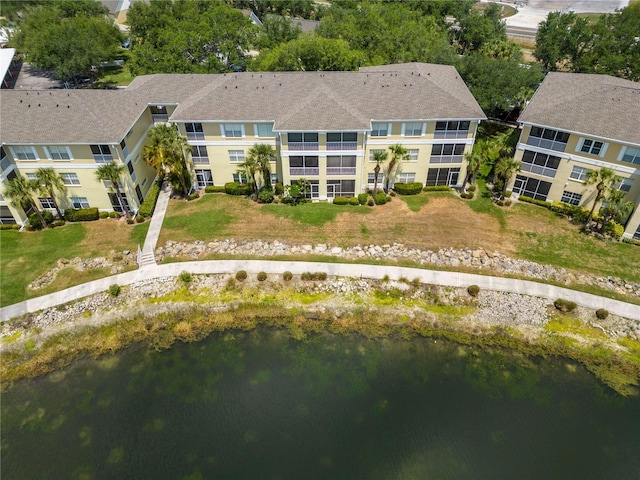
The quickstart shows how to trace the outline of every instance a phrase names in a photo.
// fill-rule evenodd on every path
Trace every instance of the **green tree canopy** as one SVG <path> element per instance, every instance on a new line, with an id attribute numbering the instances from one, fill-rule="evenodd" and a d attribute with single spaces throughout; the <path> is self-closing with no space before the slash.
<path id="1" fill-rule="evenodd" d="M 98 2 L 91 0 L 57 0 L 31 9 L 27 9 L 23 20 L 20 24 L 15 36 L 15 45 L 30 63 L 38 67 L 54 70 L 59 78 L 68 79 L 77 74 L 89 76 L 92 66 L 115 58 L 120 51 L 122 35 L 111 19 L 106 16 L 107 9 Z"/>
<path id="2" fill-rule="evenodd" d="M 263 24 L 260 32 L 255 42 L 256 47 L 260 49 L 270 49 L 275 47 L 280 44 L 285 43 L 298 38 L 302 30 L 298 26 L 294 26 L 291 19 L 284 17 L 270 14 L 265 16 L 262 20 Z"/>
<path id="3" fill-rule="evenodd" d="M 459 19 L 459 29 L 452 31 L 454 40 L 459 46 L 461 53 L 468 53 L 480 50 L 486 42 L 507 41 L 506 28 L 501 19 L 501 8 L 498 4 L 492 3 L 481 13 L 477 11 L 473 10 Z"/>
<path id="4" fill-rule="evenodd" d="M 122 194 L 119 184 L 126 169 L 125 165 L 117 165 L 114 160 L 105 164 L 100 165 L 95 172 L 95 177 L 98 182 L 106 181 L 110 182 L 112 187 L 115 191 L 118 199 L 127 217 L 129 217 L 130 213 L 127 202 L 121 202 Z"/>
<path id="5" fill-rule="evenodd" d="M 180 134 L 175 125 L 159 124 L 149 130 L 148 137 L 150 141 L 144 148 L 143 157 L 146 163 L 155 168 L 159 175 L 167 174 L 178 181 L 185 195 L 189 194 L 189 187 L 188 183 L 190 179 L 189 170 L 186 163 L 185 152 L 190 152 L 191 148 L 186 137 Z"/>

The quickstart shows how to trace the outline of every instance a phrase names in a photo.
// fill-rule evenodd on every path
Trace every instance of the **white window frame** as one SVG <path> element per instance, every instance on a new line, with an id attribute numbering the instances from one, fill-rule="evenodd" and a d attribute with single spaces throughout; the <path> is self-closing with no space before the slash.
<path id="1" fill-rule="evenodd" d="M 248 182 L 248 175 L 245 173 L 240 172 L 236 172 L 232 174 L 233 183 L 234 182 L 241 184 L 247 184 Z"/>
<path id="2" fill-rule="evenodd" d="M 408 156 L 406 161 L 411 162 L 417 162 L 418 160 L 419 153 L 419 149 L 408 149 L 407 152 Z"/>
<path id="3" fill-rule="evenodd" d="M 84 197 L 74 196 L 70 198 L 73 208 L 79 209 L 80 208 L 90 208 L 90 206 L 87 197 Z"/>
<path id="4" fill-rule="evenodd" d="M 74 172 L 62 172 L 61 171 L 60 176 L 62 179 L 65 186 L 78 186 L 80 185 L 80 181 L 78 175 Z"/>
<path id="5" fill-rule="evenodd" d="M 51 145 L 43 147 L 46 155 L 49 160 L 56 161 L 72 161 L 73 157 L 70 148 L 67 146 L 63 146 Z M 54 158 L 54 154 L 60 156 L 62 150 L 66 154 L 66 158 Z M 55 152 L 52 150 L 58 150 Z"/>
<path id="6" fill-rule="evenodd" d="M 375 185 L 375 172 L 369 172 L 367 175 L 367 184 L 370 185 Z M 384 176 L 382 171 L 381 170 L 378 174 L 378 184 L 380 184 L 383 182 L 383 178 Z"/>
<path id="7" fill-rule="evenodd" d="M 586 138 L 580 138 L 577 147 L 577 152 L 581 153 L 585 153 L 591 155 L 600 157 L 604 157 L 609 143 L 603 141 Z M 596 153 L 593 151 L 598 148 L 596 144 L 600 144 L 599 151 Z"/>
<path id="8" fill-rule="evenodd" d="M 113 189 L 115 194 L 115 188 L 110 180 L 103 180 L 102 182 L 104 187 L 108 189 L 114 188 Z M 120 189 L 121 193 L 125 193 L 123 192 L 124 186 L 122 180 L 119 180 L 118 183 L 118 188 Z"/>
<path id="9" fill-rule="evenodd" d="M 633 188 L 634 180 L 633 178 L 622 178 L 620 182 L 617 184 L 615 188 L 621 191 L 629 193 L 632 188 Z"/>
<path id="10" fill-rule="evenodd" d="M 28 172 L 26 173 L 25 174 L 26 178 L 31 181 L 33 180 L 37 180 L 37 177 L 35 173 L 33 172 Z"/>
<path id="11" fill-rule="evenodd" d="M 254 133 L 255 137 L 262 138 L 273 138 L 275 137 L 275 133 L 273 131 L 273 124 L 271 123 L 257 123 L 255 124 L 254 125 Z M 261 128 L 265 128 L 265 127 L 269 129 L 269 135 L 264 135 L 260 133 Z"/>
<path id="12" fill-rule="evenodd" d="M 561 198 L 561 202 L 570 204 L 571 205 L 579 205 L 582 198 L 582 194 L 579 194 L 574 192 L 570 192 L 565 190 L 562 195 Z"/>
<path id="13" fill-rule="evenodd" d="M 640 148 L 636 148 L 624 146 L 621 150 L 618 160 L 619 161 L 632 164 L 633 165 L 640 165 Z M 629 155 L 630 159 L 624 159 Z"/>
<path id="14" fill-rule="evenodd" d="M 90 147 L 94 161 L 98 164 L 103 164 L 108 163 L 114 159 L 110 146 L 107 144 L 91 144 Z M 97 146 L 101 153 L 98 154 L 94 153 L 92 147 Z M 104 153 L 104 147 L 108 148 L 107 149 L 108 153 Z"/>
<path id="15" fill-rule="evenodd" d="M 374 157 L 374 153 L 377 151 L 385 152 L 387 150 L 385 149 L 371 149 L 369 152 L 369 161 L 371 162 L 375 162 Z"/>
<path id="16" fill-rule="evenodd" d="M 371 137 L 388 137 L 391 133 L 391 123 L 383 122 L 372 122 L 372 126 Z M 379 132 L 384 131 L 379 127 L 384 126 L 384 130 L 385 133 L 384 135 L 380 134 L 381 133 Z"/>
<path id="17" fill-rule="evenodd" d="M 397 181 L 394 183 L 414 183 L 416 174 L 415 172 L 402 172 L 398 174 Z"/>
<path id="18" fill-rule="evenodd" d="M 55 209 L 55 204 L 52 198 L 50 197 L 38 197 L 38 199 L 42 208 L 43 209 L 47 209 L 52 210 L 50 209 Z"/>
<path id="19" fill-rule="evenodd" d="M 229 158 L 230 163 L 243 163 L 245 160 L 245 151 L 243 150 L 228 150 Z"/>
<path id="20" fill-rule="evenodd" d="M 204 130 L 203 126 L 201 122 L 185 122 L 185 131 L 186 135 L 189 140 L 205 140 Z M 191 125 L 192 131 L 187 131 L 187 125 Z"/>
<path id="21" fill-rule="evenodd" d="M 406 122 L 402 124 L 402 136 L 415 137 L 423 136 L 425 132 L 425 123 L 421 122 Z M 420 127 L 420 133 L 415 134 L 416 130 L 415 127 L 419 125 Z M 408 133 L 408 126 L 411 125 L 411 133 Z"/>
<path id="22" fill-rule="evenodd" d="M 192 160 L 195 165 L 208 165 L 210 164 L 207 147 L 203 145 L 191 145 L 192 151 Z M 201 156 L 201 152 L 203 148 L 206 156 Z"/>
<path id="23" fill-rule="evenodd" d="M 593 170 L 578 165 L 574 165 L 570 174 L 569 177 L 572 180 L 585 183 L 588 178 L 589 172 Z"/>
<path id="24" fill-rule="evenodd" d="M 39 157 L 37 151 L 34 146 L 16 146 L 12 147 L 9 147 L 13 157 L 17 161 L 38 161 Z M 33 155 L 33 158 L 21 158 L 21 156 L 29 157 Z"/>
<path id="25" fill-rule="evenodd" d="M 227 123 L 225 124 L 221 124 L 221 135 L 226 138 L 245 138 L 245 131 L 244 124 L 238 123 Z M 240 135 L 235 135 L 237 126 L 240 130 Z M 227 135 L 227 131 L 231 131 L 234 135 Z"/>

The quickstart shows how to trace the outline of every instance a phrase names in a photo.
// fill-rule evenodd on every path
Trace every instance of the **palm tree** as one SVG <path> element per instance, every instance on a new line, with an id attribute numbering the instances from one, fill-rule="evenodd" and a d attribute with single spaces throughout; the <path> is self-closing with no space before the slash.
<path id="1" fill-rule="evenodd" d="M 375 150 L 373 153 L 373 159 L 376 163 L 376 166 L 374 168 L 374 172 L 375 176 L 373 193 L 374 195 L 377 193 L 378 179 L 379 173 L 381 169 L 381 165 L 387 160 L 388 156 L 388 152 L 385 150 Z"/>
<path id="2" fill-rule="evenodd" d="M 273 148 L 267 144 L 256 144 L 248 150 L 248 158 L 250 163 L 254 163 L 260 172 L 263 179 L 263 185 L 265 189 L 270 190 L 272 189 L 271 180 L 271 169 L 270 162 L 275 160 L 275 153 Z"/>
<path id="3" fill-rule="evenodd" d="M 158 124 L 149 130 L 148 135 L 150 142 L 144 148 L 143 158 L 147 164 L 155 168 L 159 175 L 163 175 L 167 174 L 172 175 L 178 180 L 183 190 L 184 195 L 189 194 L 189 188 L 187 184 L 189 177 L 185 153 L 191 152 L 192 148 L 188 143 L 187 137 L 180 134 L 176 126 L 164 124 Z"/>
<path id="4" fill-rule="evenodd" d="M 54 169 L 49 167 L 50 168 L 39 168 L 35 173 L 37 181 L 39 184 L 41 193 L 51 198 L 59 218 L 63 217 L 62 213 L 55 199 L 55 195 L 56 191 L 65 191 L 65 185 L 62 178 Z"/>
<path id="5" fill-rule="evenodd" d="M 258 190 L 256 178 L 256 174 L 260 169 L 255 157 L 253 156 L 247 156 L 244 161 L 238 165 L 238 173 L 244 174 L 252 185 L 253 190 L 256 195 Z"/>
<path id="6" fill-rule="evenodd" d="M 387 174 L 385 180 L 385 192 L 388 193 L 390 181 L 393 175 L 394 170 L 397 165 L 399 161 L 408 159 L 408 150 L 398 143 L 389 147 L 389 149 L 391 152 L 391 158 L 387 167 Z"/>
<path id="7" fill-rule="evenodd" d="M 614 170 L 606 167 L 603 167 L 598 170 L 590 170 L 585 183 L 588 185 L 595 184 L 596 188 L 596 196 L 593 204 L 585 224 L 587 225 L 590 223 L 597 205 L 605 196 L 608 190 L 611 189 L 614 184 L 620 181 L 620 178 L 616 176 Z"/>
<path id="8" fill-rule="evenodd" d="M 108 163 L 100 165 L 94 173 L 98 182 L 107 181 L 111 182 L 111 186 L 115 189 L 118 200 L 121 206 L 124 210 L 127 218 L 130 216 L 130 212 L 127 203 L 121 201 L 122 197 L 119 185 L 122 176 L 126 168 L 125 166 L 116 164 L 114 160 Z"/>
<path id="9" fill-rule="evenodd" d="M 6 188 L 4 195 L 9 198 L 14 206 L 22 209 L 26 213 L 31 207 L 35 211 L 43 227 L 47 225 L 42 214 L 38 208 L 36 203 L 34 200 L 34 194 L 38 192 L 39 188 L 37 181 L 33 180 L 29 180 L 22 176 L 18 175 L 6 184 Z"/>
<path id="10" fill-rule="evenodd" d="M 472 151 L 464 154 L 465 161 L 467 162 L 467 168 L 465 176 L 463 180 L 461 192 L 465 192 L 466 184 L 469 183 L 473 184 L 480 169 L 481 168 L 483 159 L 480 153 Z"/>
<path id="11" fill-rule="evenodd" d="M 494 167 L 495 174 L 501 177 L 503 181 L 503 186 L 501 194 L 501 199 L 504 200 L 506 195 L 507 187 L 508 184 L 513 175 L 521 170 L 521 162 L 512 158 L 508 157 L 501 157 Z"/>
<path id="12" fill-rule="evenodd" d="M 600 211 L 603 217 L 600 232 L 602 233 L 609 222 L 614 219 L 619 223 L 622 223 L 626 219 L 633 209 L 634 203 L 630 201 L 625 201 L 626 192 L 616 189 L 612 189 L 606 197 L 605 200 L 608 204 L 602 207 Z"/>

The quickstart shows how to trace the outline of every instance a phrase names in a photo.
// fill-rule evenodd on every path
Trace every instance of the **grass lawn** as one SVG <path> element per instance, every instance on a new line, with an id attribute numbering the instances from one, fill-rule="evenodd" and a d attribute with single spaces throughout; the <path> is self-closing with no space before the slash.
<path id="1" fill-rule="evenodd" d="M 428 203 L 429 197 L 427 193 L 423 192 L 417 195 L 398 195 L 397 198 L 405 202 L 410 210 L 413 212 L 419 212 L 422 207 Z"/>
<path id="2" fill-rule="evenodd" d="M 135 252 L 138 244 L 142 245 L 150 222 L 133 226 L 121 221 L 107 219 L 94 222 L 72 223 L 53 229 L 47 229 L 37 232 L 20 232 L 13 230 L 0 231 L 0 305 L 4 306 L 92 280 L 109 275 L 109 271 L 99 270 L 80 272 L 72 268 L 60 272 L 54 282 L 47 287 L 36 291 L 27 290 L 27 286 L 38 277 L 54 267 L 58 259 L 79 257 L 84 258 L 101 256 L 108 257 L 111 251 L 119 252 L 126 249 Z"/>

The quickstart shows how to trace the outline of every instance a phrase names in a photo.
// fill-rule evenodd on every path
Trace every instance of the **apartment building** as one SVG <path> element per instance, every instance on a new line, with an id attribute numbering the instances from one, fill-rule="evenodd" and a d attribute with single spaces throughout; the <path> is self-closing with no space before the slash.
<path id="1" fill-rule="evenodd" d="M 327 200 L 337 196 L 352 196 L 375 186 L 373 153 L 399 143 L 409 150 L 408 159 L 400 164 L 389 182 L 420 182 L 426 185 L 456 185 L 462 182 L 465 167 L 462 156 L 472 148 L 478 123 L 486 117 L 453 66 L 412 63 L 364 68 L 357 72 L 326 72 L 240 73 L 213 75 L 158 74 L 138 77 L 124 90 L 101 90 L 1 91 L 0 142 L 3 151 L 0 167 L 0 195 L 4 184 L 19 173 L 31 178 L 39 167 L 52 167 L 62 175 L 68 190 L 55 199 L 62 208 L 93 206 L 105 210 L 121 210 L 123 201 L 135 212 L 154 181 L 155 172 L 141 159 L 147 131 L 157 122 L 172 122 L 188 139 L 193 151 L 188 160 L 196 188 L 247 180 L 237 171 L 252 146 L 260 142 L 273 146 L 277 155 L 272 167 L 272 181 L 288 184 L 302 178 L 310 181 L 312 199 Z M 112 186 L 95 181 L 95 170 L 100 164 L 113 160 L 128 167 L 122 182 L 122 198 L 117 198 Z M 25 222 L 26 214 L 0 198 L 1 222 Z M 51 199 L 40 198 L 42 208 L 51 208 Z M 381 172 L 378 184 L 385 179 Z"/>
<path id="2" fill-rule="evenodd" d="M 551 72 L 546 77 L 519 118 L 522 130 L 515 156 L 521 162 L 521 170 L 512 181 L 511 187 L 514 193 L 550 202 L 559 201 L 591 208 L 596 196 L 596 187 L 585 183 L 590 171 L 605 167 L 612 169 L 620 179 L 616 187 L 627 193 L 626 200 L 633 202 L 635 207 L 625 225 L 624 237 L 640 239 L 640 128 L 640 83 L 604 75 Z"/>

